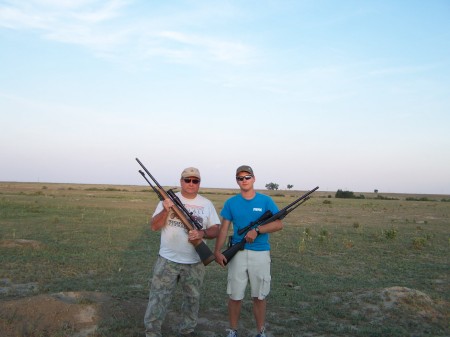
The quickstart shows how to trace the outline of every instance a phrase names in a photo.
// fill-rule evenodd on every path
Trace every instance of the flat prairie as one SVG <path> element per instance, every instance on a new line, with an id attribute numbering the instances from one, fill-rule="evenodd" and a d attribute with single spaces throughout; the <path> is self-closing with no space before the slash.
<path id="1" fill-rule="evenodd" d="M 272 281 L 267 310 L 267 333 L 268 337 L 331 336 L 449 336 L 449 301 L 450 195 L 431 195 L 357 192 L 352 199 L 335 198 L 336 191 L 322 191 L 318 189 L 311 198 L 286 216 L 283 230 L 271 235 Z M 143 317 L 147 303 L 148 284 L 159 248 L 159 233 L 150 231 L 148 224 L 159 199 L 148 186 L 101 185 L 0 182 L 0 329 L 2 336 L 95 336 L 144 336 Z M 197 336 L 224 336 L 228 326 L 226 285 L 227 271 L 213 262 L 206 269 Z M 174 295 L 172 304 L 163 328 L 164 336 L 176 336 L 179 318 L 181 293 L 179 288 Z M 240 336 L 256 335 L 250 298 L 248 293 L 243 303 L 239 329 Z M 211 200 L 219 213 L 225 200 L 238 192 L 234 189 L 204 188 L 199 193 Z M 306 192 L 293 190 L 259 191 L 271 195 L 281 209 Z M 208 245 L 213 249 L 215 240 L 208 240 Z"/>

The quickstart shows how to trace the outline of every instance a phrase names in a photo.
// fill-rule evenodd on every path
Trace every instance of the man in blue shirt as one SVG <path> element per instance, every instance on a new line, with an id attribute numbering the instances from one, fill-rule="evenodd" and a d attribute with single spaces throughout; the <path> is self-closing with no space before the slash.
<path id="1" fill-rule="evenodd" d="M 255 178 L 252 167 L 243 164 L 236 170 L 236 180 L 240 188 L 240 193 L 227 200 L 221 212 L 222 219 L 219 236 L 217 238 L 215 249 L 216 262 L 222 266 L 228 265 L 228 277 L 227 292 L 229 296 L 228 309 L 230 326 L 228 337 L 238 337 L 237 331 L 242 302 L 248 282 L 250 282 L 251 294 L 253 301 L 253 311 L 258 332 L 257 337 L 265 337 L 266 296 L 270 293 L 270 284 L 271 278 L 270 267 L 271 261 L 270 254 L 269 233 L 283 229 L 282 221 L 277 220 L 251 230 L 241 235 L 238 234 L 239 229 L 247 226 L 258 218 L 268 210 L 274 214 L 278 212 L 278 208 L 270 196 L 256 192 L 254 188 Z M 233 225 L 232 243 L 234 244 L 246 239 L 244 250 L 238 252 L 228 264 L 226 258 L 220 251 L 226 240 L 231 222 Z"/>

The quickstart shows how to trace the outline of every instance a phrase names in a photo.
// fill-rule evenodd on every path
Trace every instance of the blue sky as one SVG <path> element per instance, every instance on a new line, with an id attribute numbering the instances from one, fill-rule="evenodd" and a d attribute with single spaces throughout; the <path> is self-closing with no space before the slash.
<path id="1" fill-rule="evenodd" d="M 23 0 L 19 1 L 0 1 L 0 113 L 2 129 L 0 136 L 0 181 L 25 181 L 145 185 L 135 159 L 139 158 L 163 185 L 177 185 L 182 168 L 195 165 L 202 172 L 202 187 L 237 187 L 233 176 L 238 165 L 247 164 L 254 168 L 257 188 L 263 189 L 268 182 L 276 182 L 283 190 L 288 183 L 301 190 L 320 186 L 320 190 L 334 191 L 341 189 L 359 192 L 450 193 L 450 1 L 380 0 L 241 1 Z"/>

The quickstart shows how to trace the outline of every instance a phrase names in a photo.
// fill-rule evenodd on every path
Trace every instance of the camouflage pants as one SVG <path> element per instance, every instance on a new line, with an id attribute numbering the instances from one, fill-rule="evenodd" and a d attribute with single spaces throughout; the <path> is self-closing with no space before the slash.
<path id="1" fill-rule="evenodd" d="M 144 319 L 146 337 L 161 337 L 161 327 L 165 317 L 174 292 L 178 283 L 180 284 L 182 291 L 181 318 L 179 329 L 180 333 L 188 333 L 193 331 L 197 324 L 200 298 L 200 288 L 204 279 L 205 269 L 203 263 L 191 264 L 181 264 L 171 261 L 159 256 L 155 264 L 151 281 L 148 305 L 146 311 Z"/>

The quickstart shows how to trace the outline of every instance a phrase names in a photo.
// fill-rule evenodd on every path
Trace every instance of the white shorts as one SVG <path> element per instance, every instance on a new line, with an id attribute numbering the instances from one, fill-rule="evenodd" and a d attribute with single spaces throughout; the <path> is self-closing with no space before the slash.
<path id="1" fill-rule="evenodd" d="M 228 264 L 228 274 L 227 293 L 232 300 L 242 300 L 245 295 L 245 291 L 249 280 L 250 282 L 251 296 L 262 300 L 269 294 L 271 278 L 270 269 L 271 264 L 270 251 L 254 251 L 244 249 L 246 250 L 239 251 Z"/>

